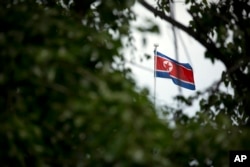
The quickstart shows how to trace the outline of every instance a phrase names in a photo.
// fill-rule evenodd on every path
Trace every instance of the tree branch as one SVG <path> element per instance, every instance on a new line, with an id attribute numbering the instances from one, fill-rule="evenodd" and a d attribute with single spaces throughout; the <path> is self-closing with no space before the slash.
<path id="1" fill-rule="evenodd" d="M 231 64 L 227 59 L 219 50 L 211 40 L 206 40 L 208 39 L 206 35 L 204 38 L 204 34 L 201 34 L 192 30 L 191 28 L 185 26 L 179 22 L 168 16 L 163 12 L 156 9 L 149 4 L 143 0 L 138 0 L 139 3 L 148 10 L 153 13 L 157 16 L 166 21 L 185 32 L 196 40 L 208 50 L 208 52 L 212 53 L 214 57 L 220 60 L 224 63 L 226 67 L 230 67 L 231 65 Z"/>

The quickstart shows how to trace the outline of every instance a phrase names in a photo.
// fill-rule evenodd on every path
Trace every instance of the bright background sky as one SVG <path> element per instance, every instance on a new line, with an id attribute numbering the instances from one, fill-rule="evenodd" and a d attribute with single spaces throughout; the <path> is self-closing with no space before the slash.
<path id="1" fill-rule="evenodd" d="M 142 34 L 135 30 L 134 29 L 133 34 L 135 41 L 135 47 L 137 48 L 132 59 L 135 63 L 140 65 L 133 65 L 128 63 L 127 65 L 132 68 L 133 75 L 136 80 L 139 87 L 147 87 L 150 91 L 152 98 L 154 94 L 154 69 L 153 52 L 155 43 L 159 44 L 158 51 L 174 59 L 175 59 L 174 39 L 171 25 L 165 21 L 159 18 L 155 18 L 153 14 L 148 11 L 142 6 L 140 4 L 136 4 L 134 8 L 135 13 L 140 17 L 132 25 L 139 26 L 148 26 L 146 19 L 151 18 L 160 28 L 160 34 L 158 35 L 150 33 L 146 33 Z M 213 65 L 209 59 L 205 59 L 204 55 L 205 51 L 204 47 L 192 38 L 185 33 L 180 30 L 176 29 L 177 33 L 178 43 L 179 58 L 179 62 L 185 63 L 189 63 L 192 67 L 194 72 L 194 77 L 196 88 L 196 90 L 194 91 L 182 88 L 182 95 L 186 96 L 193 95 L 197 91 L 202 91 L 212 85 L 214 82 L 219 80 L 222 72 L 225 68 L 223 64 L 217 61 Z M 156 105 L 158 106 L 167 105 L 172 107 L 177 108 L 177 104 L 172 98 L 179 94 L 178 86 L 173 83 L 171 79 L 157 78 L 156 81 Z M 185 25 L 188 25 L 188 23 L 191 18 L 187 12 L 185 8 L 185 4 L 181 2 L 175 4 L 175 16 L 177 20 Z M 193 104 L 195 105 L 190 108 L 185 109 L 185 112 L 192 116 L 198 108 L 198 104 Z M 144 57 L 145 54 L 152 55 L 152 58 L 149 60 L 145 60 L 141 62 L 140 59 Z M 143 45 L 142 39 L 145 38 L 146 40 L 146 45 Z M 146 70 L 140 66 L 150 69 L 151 70 Z M 182 43 L 180 39 L 182 39 Z"/>

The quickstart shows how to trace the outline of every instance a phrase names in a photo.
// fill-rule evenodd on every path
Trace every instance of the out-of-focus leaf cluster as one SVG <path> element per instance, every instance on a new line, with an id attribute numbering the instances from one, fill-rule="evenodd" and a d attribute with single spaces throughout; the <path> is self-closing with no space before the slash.
<path id="1" fill-rule="evenodd" d="M 235 1 L 231 0 L 219 1 L 210 1 L 204 0 L 200 1 L 188 0 L 184 2 L 191 17 L 191 20 L 186 28 L 184 25 L 181 26 L 171 21 L 169 22 L 177 26 L 186 32 L 199 42 L 206 48 L 205 57 L 210 59 L 212 62 L 219 61 L 225 65 L 226 71 L 222 73 L 221 80 L 216 84 L 211 86 L 207 97 L 200 102 L 202 111 L 206 110 L 211 108 L 217 112 L 229 113 L 233 117 L 237 117 L 238 124 L 249 126 L 250 121 L 247 121 L 250 115 L 249 111 L 250 109 L 250 100 L 249 95 L 250 91 L 249 87 L 250 83 L 250 77 L 249 70 L 250 66 L 249 62 L 250 58 L 250 48 L 248 47 L 250 34 L 250 29 L 249 27 L 250 23 L 249 19 L 250 13 L 250 5 L 248 1 Z M 165 8 L 160 11 L 167 11 L 166 16 L 168 16 L 168 6 L 170 2 L 166 1 L 157 1 L 160 9 Z M 192 97 L 187 99 L 178 97 L 178 99 L 190 105 L 194 99 L 201 99 L 199 95 L 195 95 L 197 98 Z M 219 89 L 221 85 L 226 86 L 230 93 L 223 91 Z"/>
<path id="2" fill-rule="evenodd" d="M 228 166 L 228 151 L 235 149 L 250 149 L 248 138 L 249 130 L 231 124 L 230 112 L 236 111 L 239 103 L 234 103 L 233 95 L 223 94 L 215 94 L 199 102 L 204 112 L 198 113 L 191 119 L 180 110 L 175 113 L 172 108 L 166 108 L 162 111 L 167 117 L 174 113 L 174 120 L 161 120 L 156 116 L 154 107 L 147 97 L 149 92 L 145 89 L 141 90 L 137 88 L 135 82 L 130 76 L 130 70 L 123 67 L 118 69 L 114 68 L 115 59 L 123 60 L 119 51 L 123 46 L 122 37 L 130 34 L 129 21 L 134 20 L 134 15 L 130 11 L 134 1 L 54 1 L 50 0 L 33 2 L 28 0 L 24 1 L 0 1 L 0 16 L 1 20 L 0 33 L 0 122 L 0 158 L 1 166 L 151 166 Z M 192 100 L 197 97 L 186 99 L 180 96 L 176 98 L 188 105 L 192 105 Z M 224 112 L 218 112 L 215 117 L 209 110 L 222 110 L 223 108 L 228 109 Z M 154 31 L 158 29 L 154 27 L 142 30 Z M 234 111 L 230 111 L 227 107 L 231 107 Z M 223 106 L 217 102 L 222 101 Z"/>
<path id="3" fill-rule="evenodd" d="M 140 95 L 140 91 L 135 89 L 135 82 L 127 75 L 128 69 L 112 69 L 113 58 L 119 56 L 119 50 L 122 46 L 121 36 L 129 33 L 127 28 L 123 33 L 122 25 L 116 29 L 122 32 L 116 39 L 109 31 L 114 21 L 111 16 L 102 14 L 114 7 L 111 13 L 115 12 L 114 6 L 108 7 L 108 2 L 100 11 L 101 24 L 107 29 L 101 29 L 90 23 L 82 25 L 76 12 L 67 13 L 64 9 L 57 6 L 45 6 L 46 4 L 27 1 L 17 1 L 1 4 L 0 15 L 1 20 L 0 35 L 0 85 L 1 91 L 0 102 L 1 114 L 0 140 L 1 146 L 0 158 L 1 166 L 126 166 L 157 164 L 161 166 L 168 162 L 160 157 L 153 158 L 152 153 L 154 147 L 160 147 L 165 131 L 165 126 L 159 122 L 154 112 L 152 103 L 145 97 L 148 95 Z M 126 8 L 124 3 L 116 9 Z M 88 16 L 84 16 L 83 20 Z"/>
<path id="4" fill-rule="evenodd" d="M 190 28 L 194 31 L 200 34 L 200 37 L 207 41 L 208 46 L 215 46 L 213 49 L 207 50 L 205 56 L 213 61 L 218 60 L 222 62 L 228 70 L 222 74 L 221 83 L 224 83 L 226 87 L 233 88 L 233 98 L 230 94 L 226 95 L 224 93 L 217 93 L 208 98 L 208 106 L 220 105 L 223 106 L 220 110 L 218 107 L 216 111 L 229 112 L 234 116 L 238 116 L 243 114 L 245 118 L 250 116 L 249 115 L 250 104 L 249 91 L 249 62 L 250 50 L 248 46 L 250 34 L 249 28 L 250 22 L 249 20 L 250 8 L 248 1 L 238 1 L 226 0 L 224 1 L 213 2 L 203 1 L 188 1 L 190 8 L 188 10 L 192 17 L 192 21 L 190 23 Z M 245 124 L 245 121 L 239 123 Z M 217 101 L 215 105 L 213 101 Z"/>

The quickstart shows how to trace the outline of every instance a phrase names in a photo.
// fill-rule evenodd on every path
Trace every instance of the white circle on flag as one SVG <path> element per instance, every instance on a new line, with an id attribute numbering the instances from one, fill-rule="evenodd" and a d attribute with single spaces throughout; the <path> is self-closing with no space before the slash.
<path id="1" fill-rule="evenodd" d="M 165 60 L 164 62 L 163 60 L 163 65 L 166 71 L 167 72 L 171 72 L 173 69 L 173 64 L 169 61 Z"/>

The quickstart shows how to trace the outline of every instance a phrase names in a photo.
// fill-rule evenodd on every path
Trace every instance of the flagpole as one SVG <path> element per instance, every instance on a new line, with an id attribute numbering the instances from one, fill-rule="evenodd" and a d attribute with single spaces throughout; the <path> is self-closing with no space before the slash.
<path id="1" fill-rule="evenodd" d="M 158 44 L 154 44 L 154 48 L 155 46 L 154 51 L 154 105 L 156 110 L 156 72 L 157 58 L 156 56 L 157 52 L 157 48 L 159 45 Z"/>

